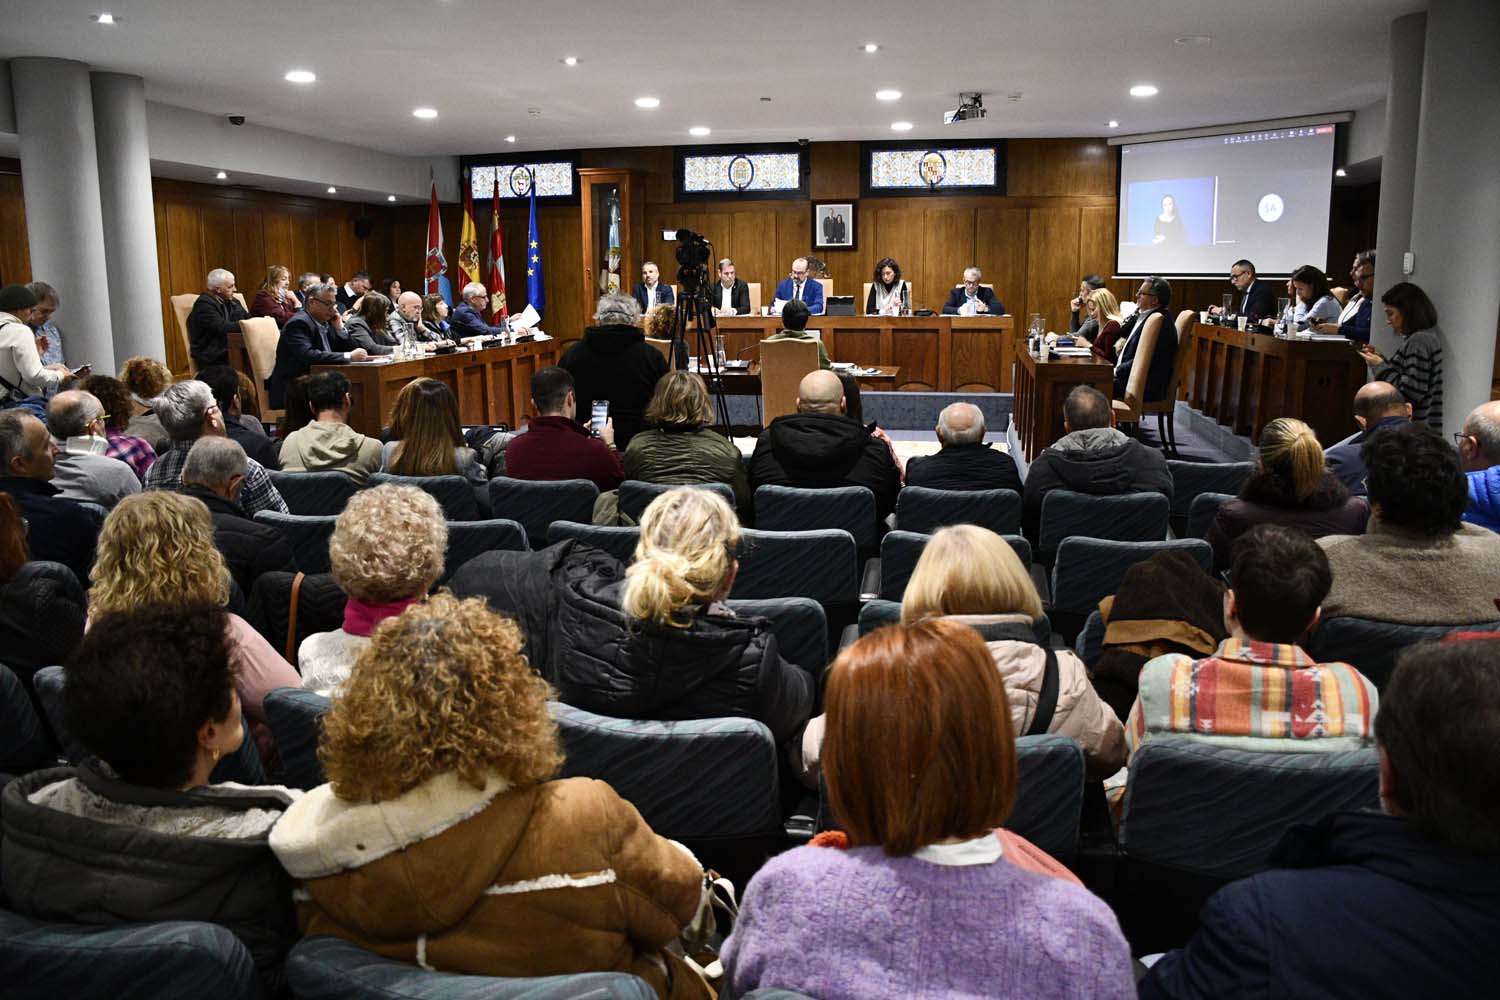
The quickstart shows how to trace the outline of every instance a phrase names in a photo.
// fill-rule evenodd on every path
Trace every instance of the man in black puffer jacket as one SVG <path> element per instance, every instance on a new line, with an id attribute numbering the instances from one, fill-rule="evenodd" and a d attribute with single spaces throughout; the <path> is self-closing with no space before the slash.
<path id="1" fill-rule="evenodd" d="M 294 570 L 294 558 L 290 545 L 282 532 L 249 518 L 234 500 L 244 485 L 247 466 L 246 454 L 239 444 L 227 437 L 202 437 L 194 444 L 183 467 L 181 492 L 205 502 L 214 523 L 215 542 L 242 594 L 251 595 L 256 578 L 267 572 Z"/>
<path id="2" fill-rule="evenodd" d="M 877 519 L 882 520 L 893 511 L 902 480 L 889 445 L 847 413 L 842 383 L 832 371 L 817 371 L 805 376 L 799 386 L 798 413 L 777 417 L 759 437 L 749 467 L 751 490 L 763 484 L 807 488 L 865 486 L 875 494 Z"/>

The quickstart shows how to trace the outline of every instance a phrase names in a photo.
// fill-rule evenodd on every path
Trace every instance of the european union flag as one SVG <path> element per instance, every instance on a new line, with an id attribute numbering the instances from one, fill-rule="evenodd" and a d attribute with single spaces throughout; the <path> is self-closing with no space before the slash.
<path id="1" fill-rule="evenodd" d="M 527 300 L 540 316 L 545 312 L 545 295 L 543 277 L 542 253 L 536 215 L 536 193 L 534 170 L 530 187 L 530 209 L 527 248 Z"/>

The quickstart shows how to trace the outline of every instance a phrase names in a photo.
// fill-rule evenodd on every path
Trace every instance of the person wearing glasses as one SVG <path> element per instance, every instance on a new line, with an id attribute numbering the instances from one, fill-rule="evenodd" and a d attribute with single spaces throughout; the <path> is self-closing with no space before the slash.
<path id="1" fill-rule="evenodd" d="M 993 290 L 981 284 L 982 276 L 981 270 L 976 266 L 971 266 L 964 271 L 962 284 L 951 291 L 944 305 L 942 312 L 946 315 L 1002 315 L 1005 311 L 1003 304 L 997 298 Z"/>
<path id="2" fill-rule="evenodd" d="M 462 302 L 455 309 L 450 320 L 453 338 L 457 340 L 462 338 L 479 336 L 489 338 L 502 336 L 505 331 L 504 325 L 491 325 L 485 321 L 484 314 L 488 306 L 490 296 L 485 286 L 478 282 L 471 282 L 463 287 L 461 294 Z"/>
<path id="3" fill-rule="evenodd" d="M 1177 330 L 1168 310 L 1171 300 L 1171 286 L 1167 280 L 1158 276 L 1150 276 L 1143 281 L 1136 295 L 1137 311 L 1127 320 L 1120 333 L 1124 345 L 1114 372 L 1114 399 L 1124 399 L 1139 345 L 1151 319 L 1157 316 L 1160 328 L 1155 347 L 1151 354 L 1141 403 L 1157 400 L 1164 396 L 1171 378 L 1177 346 Z"/>
<path id="4" fill-rule="evenodd" d="M 1453 435 L 1468 483 L 1469 502 L 1463 517 L 1465 521 L 1500 533 L 1500 401 L 1489 401 L 1473 409 L 1466 419 L 1462 430 Z"/>
<path id="5" fill-rule="evenodd" d="M 1336 322 L 1315 323 L 1312 328 L 1317 333 L 1342 335 L 1357 344 L 1368 344 L 1370 339 L 1375 263 L 1375 250 L 1366 250 L 1356 255 L 1350 274 L 1356 292 L 1345 304 Z"/>
<path id="6" fill-rule="evenodd" d="M 338 289 L 330 283 L 320 283 L 310 287 L 303 307 L 286 324 L 277 345 L 276 362 L 268 382 L 268 395 L 271 408 L 279 409 L 284 406 L 288 385 L 299 376 L 308 374 L 314 365 L 334 365 L 367 360 L 367 350 L 355 346 L 345 334 L 343 318 L 338 309 Z"/>
<path id="7" fill-rule="evenodd" d="M 821 315 L 824 311 L 824 292 L 822 284 L 810 276 L 809 263 L 805 257 L 798 257 L 791 262 L 790 277 L 779 282 L 775 291 L 775 299 L 781 302 L 802 301 L 807 305 L 811 315 Z"/>
<path id="8" fill-rule="evenodd" d="M 141 483 L 130 466 L 124 462 L 106 455 L 110 444 L 105 434 L 108 415 L 97 397 L 85 391 L 66 390 L 53 397 L 47 408 L 48 430 L 59 445 L 51 480 L 60 497 L 112 507 L 126 496 L 141 492 Z"/>
<path id="9" fill-rule="evenodd" d="M 1275 314 L 1276 300 L 1275 288 L 1271 284 L 1258 281 L 1255 265 L 1249 259 L 1239 259 L 1230 266 L 1229 281 L 1239 294 L 1235 315 L 1247 317 L 1251 323 Z M 1210 315 L 1219 316 L 1224 313 L 1221 306 L 1210 306 Z"/>

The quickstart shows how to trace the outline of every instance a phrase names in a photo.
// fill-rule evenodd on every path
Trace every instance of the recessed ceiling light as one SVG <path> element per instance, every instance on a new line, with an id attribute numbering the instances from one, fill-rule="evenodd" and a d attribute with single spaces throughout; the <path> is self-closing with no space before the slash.
<path id="1" fill-rule="evenodd" d="M 223 180 L 227 179 L 228 175 L 224 170 L 220 170 L 215 174 L 216 179 Z"/>
<path id="2" fill-rule="evenodd" d="M 517 137 L 514 134 L 504 136 L 504 141 L 508 143 L 514 143 L 517 141 Z"/>
<path id="3" fill-rule="evenodd" d="M 95 22 L 102 25 L 112 25 L 116 23 L 115 16 L 107 12 L 102 12 L 94 17 Z"/>
<path id="4" fill-rule="evenodd" d="M 891 128 L 893 130 L 902 132 L 911 130 L 913 128 L 913 124 L 908 121 L 899 121 L 892 123 Z"/>
<path id="5" fill-rule="evenodd" d="M 876 43 L 871 42 L 864 44 L 863 49 L 867 54 L 875 54 L 879 49 L 879 45 Z"/>
<path id="6" fill-rule="evenodd" d="M 1174 39 L 1174 44 L 1181 46 L 1196 46 L 1207 45 L 1212 42 L 1211 36 L 1203 35 L 1188 35 L 1178 37 Z"/>
<path id="7" fill-rule="evenodd" d="M 1129 92 L 1131 96 L 1141 98 L 1154 96 L 1158 93 L 1158 89 L 1155 85 L 1149 84 L 1138 84 L 1131 87 Z"/>
<path id="8" fill-rule="evenodd" d="M 660 99 L 650 96 L 642 96 L 635 99 L 634 103 L 636 107 L 644 109 L 652 109 L 657 108 L 660 104 Z"/>
<path id="9" fill-rule="evenodd" d="M 398 198 L 393 194 L 387 196 L 387 202 L 395 202 Z"/>
<path id="10" fill-rule="evenodd" d="M 1338 168 L 1335 172 L 1335 176 L 1342 178 L 1347 176 L 1347 171 L 1343 168 Z"/>
<path id="11" fill-rule="evenodd" d="M 576 56 L 569 55 L 563 58 L 562 61 L 566 66 L 573 67 L 578 64 L 578 60 Z"/>
<path id="12" fill-rule="evenodd" d="M 336 194 L 337 190 L 335 186 L 330 186 L 326 189 L 328 194 Z"/>
<path id="13" fill-rule="evenodd" d="M 315 73 L 311 71 L 299 69 L 294 69 L 285 74 L 284 79 L 289 82 L 297 84 L 309 84 L 315 82 L 317 78 Z"/>
<path id="14" fill-rule="evenodd" d="M 883 89 L 876 92 L 875 96 L 878 100 L 885 101 L 894 101 L 899 100 L 902 96 L 902 91 L 894 89 Z"/>
<path id="15" fill-rule="evenodd" d="M 694 126 L 689 129 L 690 136 L 701 137 L 708 136 L 711 132 L 711 128 L 704 126 Z"/>
<path id="16" fill-rule="evenodd" d="M 412 112 L 413 116 L 420 119 L 434 119 L 438 117 L 438 112 L 435 108 L 427 107 L 417 107 Z"/>
<path id="17" fill-rule="evenodd" d="M 1110 120 L 1107 124 L 1109 128 L 1118 128 L 1120 123 L 1116 120 Z"/>

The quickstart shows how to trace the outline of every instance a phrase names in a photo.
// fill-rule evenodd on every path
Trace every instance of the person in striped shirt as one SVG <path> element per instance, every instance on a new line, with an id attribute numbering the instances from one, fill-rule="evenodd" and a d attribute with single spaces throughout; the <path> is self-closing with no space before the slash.
<path id="1" fill-rule="evenodd" d="M 1237 749 L 1282 752 L 1320 752 L 1350 750 L 1373 745 L 1373 722 L 1379 699 L 1374 684 L 1347 663 L 1316 663 L 1298 644 L 1320 619 L 1320 605 L 1332 586 L 1332 570 L 1322 549 L 1302 531 L 1287 526 L 1259 525 L 1236 540 L 1224 603 L 1225 626 L 1230 634 L 1211 656 L 1197 660 L 1182 654 L 1168 654 L 1149 661 L 1140 673 L 1139 693 L 1126 722 L 1127 749 L 1131 755 L 1147 740 L 1164 736 L 1208 741 Z"/>
<path id="2" fill-rule="evenodd" d="M 1357 345 L 1360 353 L 1370 370 L 1372 379 L 1393 384 L 1412 406 L 1412 421 L 1430 427 L 1441 434 L 1443 430 L 1443 349 L 1436 308 L 1425 292 L 1412 282 L 1401 282 L 1391 287 L 1381 299 L 1387 321 L 1403 342 L 1388 360 L 1368 344 Z"/>

